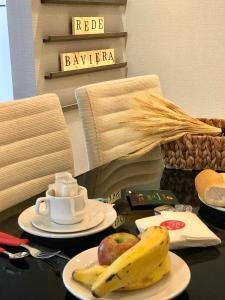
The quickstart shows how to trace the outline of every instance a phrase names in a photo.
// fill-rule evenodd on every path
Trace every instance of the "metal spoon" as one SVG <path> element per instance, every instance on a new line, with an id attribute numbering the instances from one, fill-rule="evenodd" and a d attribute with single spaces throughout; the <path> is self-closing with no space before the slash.
<path id="1" fill-rule="evenodd" d="M 12 253 L 7 251 L 3 248 L 0 247 L 0 253 L 4 253 L 5 254 L 11 259 L 16 259 L 23 258 L 29 255 L 30 254 L 26 251 L 18 252 L 16 253 Z"/>

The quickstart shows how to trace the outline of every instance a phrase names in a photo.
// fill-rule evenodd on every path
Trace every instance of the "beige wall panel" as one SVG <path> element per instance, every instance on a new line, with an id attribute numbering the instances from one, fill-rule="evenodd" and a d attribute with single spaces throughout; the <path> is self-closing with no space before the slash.
<path id="1" fill-rule="evenodd" d="M 44 75 L 49 72 L 56 71 L 60 70 L 60 62 L 59 53 L 68 52 L 87 50 L 91 50 L 96 48 L 96 40 L 90 40 L 88 41 L 59 43 L 39 44 L 39 57 L 42 57 L 42 59 L 36 59 L 36 80 L 37 90 L 38 94 L 53 91 L 57 93 L 60 98 L 60 100 L 63 106 L 68 105 L 74 103 L 74 90 L 75 88 L 86 84 L 98 82 L 102 81 L 107 80 L 126 77 L 126 69 L 119 69 L 79 75 L 71 76 L 50 80 L 45 80 Z M 113 43 L 115 50 L 115 56 L 116 62 L 122 61 L 126 59 L 124 52 L 120 50 L 125 48 L 125 43 L 124 39 L 111 39 L 109 40 L 104 40 L 100 41 L 99 45 L 99 49 L 108 48 Z M 61 91 L 59 95 L 57 92 Z M 64 96 L 62 91 L 66 94 Z"/>
<path id="2" fill-rule="evenodd" d="M 115 60 L 118 62 L 126 60 L 125 49 L 125 42 L 124 38 L 114 39 L 91 40 L 53 43 L 43 43 L 42 38 L 51 35 L 67 35 L 72 33 L 72 17 L 79 16 L 103 16 L 105 19 L 105 32 L 116 32 L 123 31 L 123 18 L 124 8 L 119 6 L 118 7 L 110 6 L 93 6 L 71 5 L 52 5 L 42 4 L 38 1 L 32 0 L 33 24 L 35 55 L 35 63 L 36 81 L 37 93 L 40 94 L 51 91 L 58 93 L 61 102 L 63 106 L 73 104 L 75 100 L 73 90 L 78 87 L 87 84 L 107 80 L 126 77 L 126 70 L 122 69 L 98 72 L 89 74 L 77 75 L 63 78 L 48 80 L 43 79 L 48 72 L 60 71 L 60 53 L 80 51 L 88 51 L 98 49 L 115 48 Z"/>

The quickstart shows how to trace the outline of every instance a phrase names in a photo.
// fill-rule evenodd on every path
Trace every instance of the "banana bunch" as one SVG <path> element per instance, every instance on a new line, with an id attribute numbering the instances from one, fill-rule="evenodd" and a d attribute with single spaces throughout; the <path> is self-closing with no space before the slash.
<path id="1" fill-rule="evenodd" d="M 149 286 L 152 285 L 157 282 L 165 275 L 170 271 L 170 259 L 168 254 L 161 265 L 157 267 L 154 271 L 143 279 L 144 278 L 138 279 L 134 282 L 129 284 L 128 286 L 123 287 L 118 291 L 126 291 L 144 288 Z M 90 288 L 91 288 L 94 283 L 95 283 L 97 279 L 108 267 L 109 266 L 96 265 L 94 266 L 89 268 L 81 269 L 76 270 L 72 275 L 74 280 L 81 283 Z"/>
<path id="2" fill-rule="evenodd" d="M 143 288 L 151 285 L 160 280 L 163 276 L 169 272 L 170 268 L 170 262 L 168 253 L 169 247 L 169 236 L 166 228 L 158 226 L 148 228 L 142 235 L 139 242 L 125 252 L 119 257 L 109 266 L 103 266 L 99 265 L 86 269 L 75 270 L 73 274 L 73 279 L 86 285 L 91 287 L 92 294 L 96 297 L 101 297 L 115 290 L 131 290 Z"/>

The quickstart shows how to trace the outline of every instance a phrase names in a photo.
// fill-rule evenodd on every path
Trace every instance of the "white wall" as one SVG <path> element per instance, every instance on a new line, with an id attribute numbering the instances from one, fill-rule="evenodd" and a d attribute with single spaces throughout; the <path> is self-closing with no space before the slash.
<path id="1" fill-rule="evenodd" d="M 32 24 L 31 1 L 29 0 L 7 0 L 6 4 L 7 6 L 8 29 L 9 33 L 9 38 L 10 52 L 12 71 L 13 95 L 13 99 L 18 99 L 32 96 L 36 94 L 35 77 L 35 59 L 32 34 Z"/>
<path id="2" fill-rule="evenodd" d="M 11 69 L 11 63 L 10 56 L 9 43 L 8 30 L 7 15 L 6 11 L 5 0 L 0 0 L 0 102 L 2 102 L 13 98 L 12 78 Z"/>
<path id="3" fill-rule="evenodd" d="M 225 0 L 168 0 L 128 0 L 126 13 L 127 21 L 128 41 L 127 45 L 128 71 L 129 76 L 155 73 L 159 75 L 161 80 L 162 89 L 165 95 L 178 104 L 188 113 L 194 116 L 211 117 L 219 117 L 224 118 L 225 110 L 225 27 L 224 23 L 225 9 Z"/>

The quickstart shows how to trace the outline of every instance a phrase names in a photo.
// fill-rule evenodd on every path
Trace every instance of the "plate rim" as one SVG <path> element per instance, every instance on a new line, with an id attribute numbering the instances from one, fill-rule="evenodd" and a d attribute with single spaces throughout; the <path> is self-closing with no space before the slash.
<path id="1" fill-rule="evenodd" d="M 179 256 L 170 250 L 168 253 L 169 253 L 171 260 L 174 259 L 178 260 L 178 261 L 182 262 L 182 263 L 186 269 L 187 274 L 187 278 L 185 282 L 183 282 L 183 285 L 176 291 L 167 296 L 169 297 L 160 298 L 160 300 L 167 300 L 172 299 L 177 296 L 179 295 L 186 289 L 190 282 L 191 278 L 191 272 L 189 267 L 185 261 Z M 74 294 L 66 279 L 66 274 L 67 270 L 73 262 L 79 255 L 87 253 L 92 251 L 97 253 L 98 247 L 94 247 L 87 249 L 75 255 L 65 266 L 63 270 L 62 276 L 63 282 L 68 291 L 73 295 L 78 298 L 82 300 L 92 300 L 92 298 L 88 297 L 88 298 L 84 295 L 83 297 L 77 294 Z M 155 300 L 151 297 L 147 296 L 143 298 L 139 298 L 139 300 L 151 300 L 151 299 Z M 109 298 L 102 297 L 101 299 L 105 299 L 108 300 Z M 80 285 L 82 284 L 76 283 Z M 125 291 L 122 293 L 126 293 Z"/>
<path id="2" fill-rule="evenodd" d="M 68 238 L 74 238 L 86 236 L 95 234 L 104 230 L 111 226 L 113 224 L 117 217 L 117 213 L 115 209 L 109 204 L 100 202 L 100 201 L 93 199 L 88 199 L 88 201 L 95 201 L 99 204 L 101 205 L 105 205 L 106 210 L 105 213 L 105 217 L 103 221 L 101 223 L 94 227 L 84 231 L 72 233 L 54 233 L 40 230 L 34 227 L 31 222 L 32 215 L 30 214 L 34 212 L 34 205 L 27 208 L 21 212 L 18 218 L 18 224 L 21 229 L 30 234 L 41 237 L 46 238 L 53 238 L 57 239 Z M 28 218 L 29 226 L 29 227 L 25 226 L 23 220 L 25 214 L 28 214 L 29 220 Z"/>
<path id="3" fill-rule="evenodd" d="M 219 211 L 225 212 L 225 207 L 214 206 L 205 202 L 200 196 L 198 193 L 198 197 L 201 202 L 207 206 L 211 208 L 215 209 Z"/>

